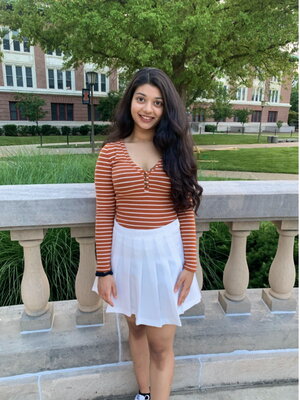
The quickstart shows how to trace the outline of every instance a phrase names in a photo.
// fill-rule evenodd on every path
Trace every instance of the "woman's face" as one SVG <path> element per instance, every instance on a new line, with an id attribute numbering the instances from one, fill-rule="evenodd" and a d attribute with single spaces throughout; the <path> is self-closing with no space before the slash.
<path id="1" fill-rule="evenodd" d="M 138 128 L 142 130 L 152 130 L 159 122 L 163 113 L 164 108 L 162 95 L 159 89 L 155 86 L 149 84 L 145 84 L 138 87 L 134 93 L 131 104 L 131 114 L 135 124 L 135 128 Z"/>

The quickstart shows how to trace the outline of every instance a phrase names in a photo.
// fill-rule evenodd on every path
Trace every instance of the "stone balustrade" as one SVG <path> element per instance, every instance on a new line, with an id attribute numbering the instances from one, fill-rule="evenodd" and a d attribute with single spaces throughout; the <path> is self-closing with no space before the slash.
<path id="1" fill-rule="evenodd" d="M 40 247 L 47 229 L 62 227 L 69 227 L 80 248 L 80 261 L 75 286 L 78 308 L 76 319 L 77 325 L 81 326 L 103 324 L 103 303 L 91 289 L 94 280 L 95 266 L 94 220 L 95 216 L 95 196 L 93 184 L 50 184 L 48 185 L 30 185 L 0 186 L 0 230 L 10 231 L 12 240 L 18 241 L 24 249 L 24 271 L 21 288 L 24 310 L 21 320 L 21 330 L 28 331 L 51 329 L 53 313 L 49 300 L 50 289 L 48 280 L 43 268 L 40 251 Z M 203 182 L 204 193 L 197 217 L 197 236 L 200 241 L 202 233 L 209 230 L 209 223 L 221 220 L 227 224 L 232 237 L 230 254 L 225 267 L 223 280 L 225 289 L 219 292 L 218 300 L 225 313 L 236 315 L 251 313 L 251 304 L 247 296 L 249 273 L 246 256 L 247 238 L 252 231 L 259 229 L 260 221 L 271 221 L 275 223 L 279 236 L 277 251 L 270 269 L 269 278 L 270 289 L 262 289 L 262 298 L 271 311 L 296 311 L 296 301 L 291 294 L 295 281 L 295 267 L 293 259 L 293 248 L 298 226 L 298 216 L 297 181 L 251 181 L 221 182 Z M 204 304 L 199 304 L 188 311 L 188 316 L 205 314 Z M 198 273 L 198 280 L 201 287 L 203 282 L 200 254 Z"/>

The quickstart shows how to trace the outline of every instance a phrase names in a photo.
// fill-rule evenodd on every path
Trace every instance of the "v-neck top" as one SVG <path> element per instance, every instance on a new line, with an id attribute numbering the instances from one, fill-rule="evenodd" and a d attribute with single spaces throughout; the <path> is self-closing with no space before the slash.
<path id="1" fill-rule="evenodd" d="M 182 212 L 176 212 L 171 196 L 171 180 L 163 169 L 163 162 L 162 157 L 148 172 L 137 165 L 130 156 L 123 140 L 119 141 L 107 143 L 100 151 L 95 170 L 96 212 L 96 227 L 95 231 L 97 264 L 97 271 L 105 272 L 111 269 L 111 254 L 114 219 L 121 225 L 127 228 L 140 229 L 149 229 L 158 228 L 170 223 L 178 218 L 179 222 L 184 252 L 184 268 L 195 272 L 197 267 L 196 232 L 195 216 L 193 208 Z"/>

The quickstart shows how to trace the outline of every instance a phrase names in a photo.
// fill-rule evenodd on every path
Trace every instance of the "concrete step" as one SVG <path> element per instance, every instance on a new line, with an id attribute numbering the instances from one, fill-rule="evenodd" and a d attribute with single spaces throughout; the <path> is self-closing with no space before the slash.
<path id="1" fill-rule="evenodd" d="M 270 386 L 266 385 L 257 387 L 223 388 L 190 392 L 187 391 L 183 393 L 174 394 L 170 396 L 170 400 L 243 400 L 298 400 L 298 384 L 294 384 L 278 386 Z"/>

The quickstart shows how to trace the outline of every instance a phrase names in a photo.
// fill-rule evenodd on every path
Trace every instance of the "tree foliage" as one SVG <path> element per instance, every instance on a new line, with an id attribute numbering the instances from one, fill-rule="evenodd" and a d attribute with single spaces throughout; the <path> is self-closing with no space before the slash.
<path id="1" fill-rule="evenodd" d="M 103 121 L 111 121 L 116 107 L 122 95 L 118 92 L 112 91 L 108 93 L 107 97 L 104 97 L 100 98 L 98 108 L 100 112 L 102 122 Z"/>
<path id="2" fill-rule="evenodd" d="M 248 122 L 249 116 L 252 112 L 252 111 L 246 108 L 242 108 L 244 109 L 238 109 L 234 110 L 234 114 L 238 119 L 239 122 L 242 123 L 242 133 L 244 133 L 244 124 Z"/>
<path id="3" fill-rule="evenodd" d="M 17 107 L 22 110 L 22 112 L 27 119 L 28 117 L 29 121 L 37 122 L 36 123 L 38 126 L 38 121 L 44 117 L 47 113 L 48 112 L 44 111 L 42 107 L 45 105 L 45 100 L 44 100 L 37 96 L 29 93 L 30 94 L 20 94 L 22 93 L 15 95 L 15 99 L 17 102 Z"/>
<path id="4" fill-rule="evenodd" d="M 210 107 L 211 114 L 215 121 L 217 122 L 217 126 L 220 121 L 225 121 L 227 117 L 228 118 L 232 117 L 233 113 L 233 109 L 231 104 L 230 101 L 230 96 L 227 91 L 227 89 L 223 86 L 224 85 L 219 83 L 214 92 L 214 100 Z"/>
<path id="5" fill-rule="evenodd" d="M 126 69 L 127 75 L 131 76 L 136 69 L 147 66 L 157 67 L 166 71 L 174 82 L 183 99 L 189 104 L 199 96 L 209 98 L 216 78 L 226 75 L 232 82 L 241 81 L 250 85 L 250 79 L 257 75 L 262 79 L 276 75 L 282 71 L 284 76 L 294 68 L 291 55 L 295 50 L 297 39 L 297 0 L 253 0 L 249 1 L 239 0 L 114 0 L 46 0 L 42 1 L 30 0 L 11 0 L 9 7 L 7 0 L 0 0 L 0 24 L 15 30 L 20 28 L 20 37 L 27 37 L 32 44 L 38 44 L 45 50 L 61 49 L 64 54 L 66 67 L 77 66 L 83 63 L 93 62 L 100 68 L 107 66 Z"/>

